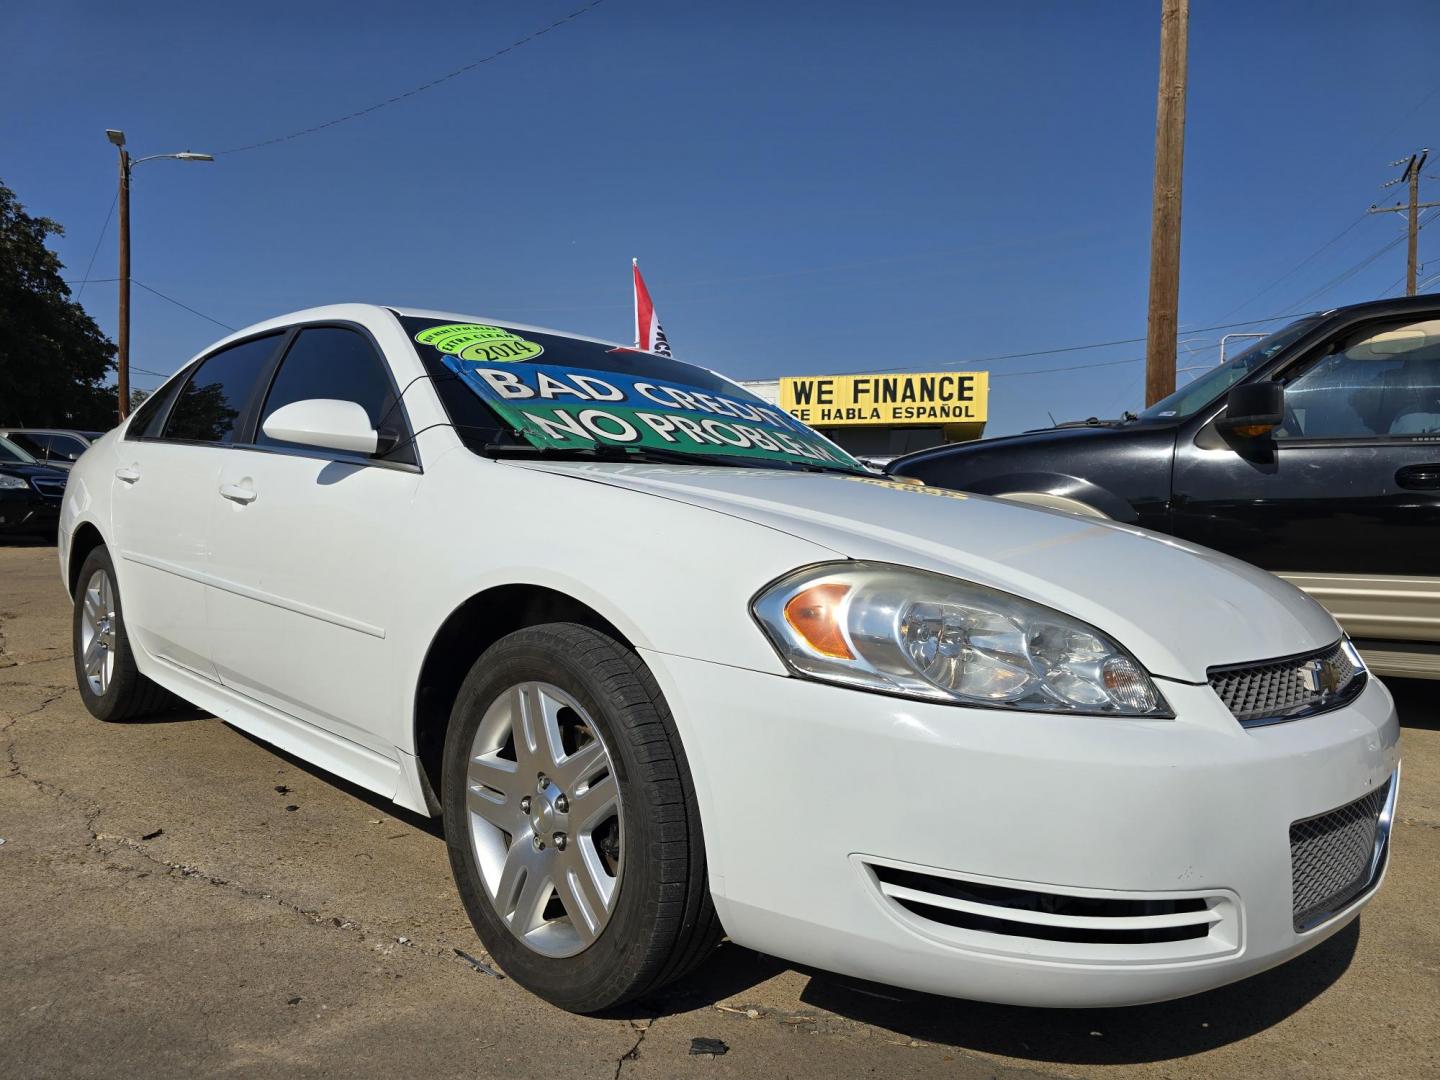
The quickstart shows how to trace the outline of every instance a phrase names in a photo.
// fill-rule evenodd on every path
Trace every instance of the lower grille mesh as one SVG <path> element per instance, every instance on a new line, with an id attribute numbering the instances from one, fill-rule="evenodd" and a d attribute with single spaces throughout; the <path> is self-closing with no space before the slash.
<path id="1" fill-rule="evenodd" d="M 1297 931 L 1308 929 L 1346 905 L 1368 887 L 1378 873 L 1389 821 L 1381 820 L 1394 782 L 1393 778 L 1382 787 L 1333 811 L 1291 825 L 1290 832 L 1294 924 Z"/>

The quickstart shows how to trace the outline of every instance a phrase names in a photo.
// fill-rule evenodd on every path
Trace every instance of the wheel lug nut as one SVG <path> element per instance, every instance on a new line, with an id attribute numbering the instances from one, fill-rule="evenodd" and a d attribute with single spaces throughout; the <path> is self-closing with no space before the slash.
<path id="1" fill-rule="evenodd" d="M 529 796 L 527 795 L 520 800 L 520 809 L 523 814 L 529 814 L 531 807 L 531 801 Z"/>
<path id="2" fill-rule="evenodd" d="M 537 835 L 533 840 L 533 846 L 535 851 L 543 851 L 545 847 L 544 843 Z"/>
<path id="3" fill-rule="evenodd" d="M 566 834 L 558 832 L 553 835 L 553 842 L 557 850 L 564 850 L 567 842 Z"/>
<path id="4" fill-rule="evenodd" d="M 539 774 L 537 782 L 537 792 L 543 793 L 548 785 L 548 778 L 543 774 Z"/>
<path id="5" fill-rule="evenodd" d="M 562 814 L 568 812 L 568 799 L 564 794 L 560 794 L 555 800 L 555 809 Z"/>

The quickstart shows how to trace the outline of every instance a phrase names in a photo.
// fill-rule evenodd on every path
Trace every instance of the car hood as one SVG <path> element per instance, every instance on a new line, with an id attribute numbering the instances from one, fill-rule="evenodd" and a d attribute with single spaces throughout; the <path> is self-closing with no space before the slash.
<path id="1" fill-rule="evenodd" d="M 810 541 L 840 556 L 914 566 L 1011 592 L 1084 620 L 1119 641 L 1155 676 L 1203 683 L 1208 667 L 1270 659 L 1322 648 L 1340 637 L 1334 618 L 1303 593 L 1270 574 L 1224 555 L 1134 527 L 950 490 L 885 479 L 774 470 L 568 462 L 510 462 L 515 465 L 645 493 L 742 518 Z M 724 552 L 696 553 L 696 559 L 724 558 Z"/>
<path id="2" fill-rule="evenodd" d="M 1076 447 L 1087 447 L 1096 443 L 1154 439 L 1157 432 L 1174 433 L 1174 422 L 1123 422 L 1116 420 L 1095 423 L 1040 429 L 958 443 L 949 443 L 916 451 L 894 459 L 885 466 L 887 472 L 905 474 L 910 466 L 935 458 L 951 460 L 985 456 L 998 448 L 1009 453 L 1018 447 L 1031 448 L 1048 455 L 1062 455 L 1073 452 Z"/>
<path id="3" fill-rule="evenodd" d="M 49 465 L 24 463 L 0 462 L 0 472 L 28 479 L 49 477 L 63 479 L 68 475 L 67 471 Z"/>

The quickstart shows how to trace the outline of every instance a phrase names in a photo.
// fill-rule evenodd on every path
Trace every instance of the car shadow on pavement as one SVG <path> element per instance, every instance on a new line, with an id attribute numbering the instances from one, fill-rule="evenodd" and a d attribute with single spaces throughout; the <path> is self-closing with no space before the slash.
<path id="1" fill-rule="evenodd" d="M 397 804 L 389 798 L 371 791 L 297 757 L 275 745 L 227 724 L 234 733 L 317 780 L 364 802 L 373 809 L 397 821 L 440 839 L 444 838 L 443 824 L 440 818 L 432 818 L 414 812 Z"/>
<path id="2" fill-rule="evenodd" d="M 128 718 L 122 722 L 128 726 L 142 726 L 186 723 L 208 719 L 210 714 L 183 701 L 177 701 L 175 705 L 157 712 L 138 717 Z"/>
<path id="3" fill-rule="evenodd" d="M 1068 1010 L 1016 1007 L 940 998 L 816 973 L 800 997 L 806 1005 L 926 1042 L 1033 1061 L 1083 1065 L 1134 1064 L 1177 1059 L 1241 1041 L 1288 1018 L 1332 985 L 1349 968 L 1359 937 L 1359 919 L 1325 942 L 1288 963 L 1235 984 L 1171 1002 L 1125 1008 Z"/>
<path id="4" fill-rule="evenodd" d="M 1394 698 L 1402 727 L 1429 730 L 1440 730 L 1440 680 L 1385 678 L 1384 682 Z"/>

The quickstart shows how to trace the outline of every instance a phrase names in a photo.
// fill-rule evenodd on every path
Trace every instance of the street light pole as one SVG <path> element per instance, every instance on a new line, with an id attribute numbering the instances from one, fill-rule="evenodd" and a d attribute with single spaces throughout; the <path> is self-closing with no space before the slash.
<path id="1" fill-rule="evenodd" d="M 130 197 L 131 171 L 134 165 L 155 159 L 170 159 L 188 161 L 214 161 L 211 155 L 186 151 L 181 153 L 153 155 L 133 160 L 126 149 L 124 131 L 107 129 L 106 134 L 109 141 L 118 148 L 119 156 L 119 231 L 117 367 L 118 417 L 122 421 L 128 416 L 130 391 L 129 384 L 131 270 Z"/>
<path id="2" fill-rule="evenodd" d="M 129 389 L 130 271 L 130 213 L 129 202 L 130 174 L 130 157 L 124 145 L 124 132 L 107 129 L 107 137 L 119 150 L 119 232 L 117 366 L 118 416 L 122 422 L 128 413 Z"/>

